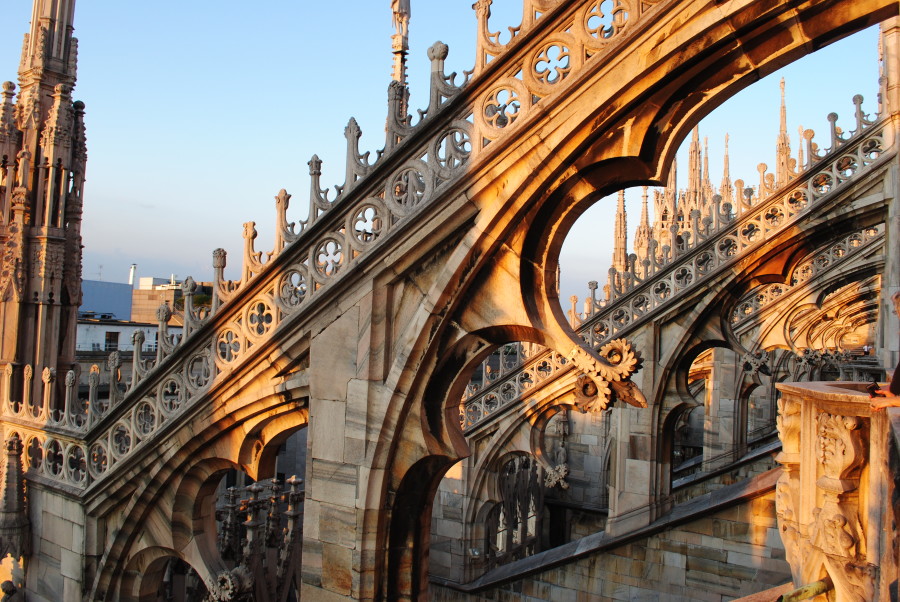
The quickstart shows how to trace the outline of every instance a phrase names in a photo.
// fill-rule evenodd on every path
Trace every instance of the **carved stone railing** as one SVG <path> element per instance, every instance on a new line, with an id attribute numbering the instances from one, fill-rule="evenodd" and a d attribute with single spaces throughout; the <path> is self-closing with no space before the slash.
<path id="1" fill-rule="evenodd" d="M 804 136 L 807 152 L 806 170 L 795 174 L 787 185 L 777 189 L 761 166 L 760 185 L 764 193 L 754 195 L 751 188 L 736 208 L 715 199 L 713 214 L 701 220 L 698 211 L 691 216 L 691 228 L 681 234 L 683 244 L 678 248 L 659 247 L 651 240 L 649 256 L 653 258 L 644 262 L 642 278 L 633 270 L 620 275 L 621 289 L 611 285 L 610 300 L 601 302 L 594 297 L 584 318 L 573 313 L 579 335 L 598 350 L 614 339 L 621 338 L 691 292 L 706 284 L 712 276 L 726 270 L 747 253 L 759 248 L 835 197 L 885 159 L 891 140 L 884 140 L 883 133 L 887 121 L 869 119 L 861 110 L 863 99 L 859 94 L 853 98 L 857 130 L 842 136 L 833 113 L 828 116 L 831 127 L 831 148 L 823 153 L 813 141 L 813 132 L 806 129 Z M 524 396 L 535 387 L 529 375 L 541 364 L 553 365 L 556 373 L 571 368 L 554 358 L 554 352 L 546 351 L 510 371 L 509 378 L 478 386 L 469 386 L 463 396 L 460 420 L 464 430 L 472 428 Z M 846 244 L 855 245 L 855 237 L 836 244 Z M 611 270 L 610 283 L 617 281 L 615 270 Z M 590 286 L 592 298 L 597 288 L 593 281 Z M 878 235 L 865 231 L 862 238 Z M 632 254 L 631 265 L 637 264 L 636 257 Z"/>
<path id="2" fill-rule="evenodd" d="M 544 352 L 539 354 L 540 359 L 527 364 L 524 368 L 520 365 L 508 370 L 505 378 L 485 382 L 487 386 L 482 395 L 475 391 L 470 393 L 471 397 L 466 403 L 461 414 L 461 427 L 466 430 L 480 423 L 486 418 L 495 414 L 510 404 L 521 399 L 538 386 L 555 378 L 564 371 L 572 368 L 572 363 L 565 357 L 555 352 Z"/>
<path id="3" fill-rule="evenodd" d="M 167 332 L 172 308 L 159 308 L 159 343 L 154 360 L 143 359 L 141 338 L 136 339 L 131 374 L 123 374 L 121 356 L 114 352 L 105 366 L 94 366 L 89 376 L 89 398 L 78 400 L 75 374 L 67 374 L 65 400 L 55 399 L 52 370 L 40 401 L 26 398 L 32 386 L 11 386 L 32 382 L 22 369 L 5 376 L 6 393 L 0 399 L 0 413 L 9 431 L 18 431 L 26 445 L 27 470 L 81 488 L 102 479 L 116 465 L 201 399 L 264 346 L 287 320 L 313 306 L 322 292 L 341 280 L 446 190 L 480 160 L 488 158 L 483 149 L 510 138 L 532 119 L 534 106 L 560 94 L 560 81 L 573 79 L 583 69 L 606 58 L 626 36 L 622 35 L 658 8 L 653 2 L 582 0 L 523 0 L 523 24 L 511 30 L 511 39 L 505 44 L 488 27 L 491 0 L 479 0 L 475 5 L 479 31 L 476 65 L 460 84 L 443 72 L 448 46 L 438 42 L 427 51 L 432 64 L 428 108 L 418 111 L 417 122 L 407 112 L 409 89 L 395 81 L 389 85 L 385 146 L 374 155 L 359 150 L 361 130 L 353 118 L 344 131 L 347 142 L 345 182 L 331 190 L 321 188 L 321 161 L 316 155 L 309 161 L 310 191 L 307 218 L 291 222 L 288 217 L 290 196 L 284 189 L 276 196 L 275 245 L 269 253 L 255 250 L 256 223 L 245 223 L 243 261 L 238 281 L 225 279 L 226 255 L 220 248 L 213 252 L 214 283 L 211 308 L 194 307 L 195 283 L 189 277 L 184 284 L 184 327 L 182 337 Z M 109 384 L 109 398 L 100 398 L 101 382 Z M 18 401 L 9 393 L 15 389 L 27 391 Z"/>
<path id="4" fill-rule="evenodd" d="M 775 283 L 766 285 L 747 294 L 738 303 L 732 313 L 731 322 L 735 328 L 755 318 L 761 310 L 789 294 L 820 274 L 848 261 L 863 252 L 884 243 L 884 224 L 878 224 L 854 233 L 813 253 L 810 258 L 802 262 L 793 269 L 788 283 Z"/>
<path id="5" fill-rule="evenodd" d="M 856 602 L 890 600 L 890 585 L 897 580 L 897 534 L 891 495 L 898 466 L 890 466 L 892 430 L 887 411 L 872 412 L 864 383 L 777 384 L 781 394 L 777 425 L 783 448 L 777 458 L 784 468 L 776 488 L 776 510 L 779 528 L 796 588 L 827 578 L 833 583 L 836 599 Z"/>

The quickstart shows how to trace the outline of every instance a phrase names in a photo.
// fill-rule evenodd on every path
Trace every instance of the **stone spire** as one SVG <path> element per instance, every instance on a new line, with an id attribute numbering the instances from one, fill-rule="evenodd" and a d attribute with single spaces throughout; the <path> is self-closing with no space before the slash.
<path id="1" fill-rule="evenodd" d="M 74 364 L 77 309 L 81 301 L 81 241 L 80 230 L 86 150 L 82 103 L 72 101 L 71 94 L 76 81 L 77 41 L 72 35 L 75 0 L 34 0 L 30 32 L 25 36 L 18 73 L 20 90 L 13 112 L 14 123 L 8 124 L 7 98 L 15 86 L 8 82 L 3 84 L 4 98 L 0 113 L 0 128 L 13 130 L 0 135 L 13 167 L 6 173 L 5 196 L 0 197 L 0 246 L 4 250 L 0 275 L 0 368 L 11 364 L 17 371 L 10 394 L 19 396 L 21 368 L 28 364 L 38 375 L 46 368 L 65 374 Z M 44 383 L 34 378 L 32 399 L 42 399 Z M 62 401 L 63 383 L 58 378 L 56 394 L 54 398 Z"/>
<path id="2" fill-rule="evenodd" d="M 700 209 L 700 203 L 703 179 L 702 166 L 702 154 L 699 141 L 699 126 L 695 126 L 689 148 L 688 187 L 686 192 L 684 205 L 680 208 L 686 218 L 693 209 Z"/>
<path id="3" fill-rule="evenodd" d="M 654 191 L 654 218 L 653 233 L 660 245 L 668 244 L 669 228 L 677 220 L 678 204 L 677 177 L 677 159 L 673 158 L 666 186 L 663 192 Z"/>
<path id="4" fill-rule="evenodd" d="M 649 220 L 648 201 L 648 187 L 644 186 L 642 192 L 642 207 L 639 225 L 636 231 L 635 236 L 634 248 L 639 264 L 636 268 L 640 267 L 645 259 L 649 257 L 649 242 L 652 237 L 652 231 Z"/>
<path id="5" fill-rule="evenodd" d="M 702 169 L 702 182 L 704 187 L 708 186 L 710 181 L 709 171 L 708 148 L 708 137 L 704 136 L 703 142 Z"/>
<path id="6" fill-rule="evenodd" d="M 628 268 L 627 243 L 627 220 L 625 208 L 625 197 L 624 190 L 620 190 L 618 194 L 617 207 L 615 216 L 614 235 L 614 247 L 611 267 L 615 270 L 615 277 L 613 277 L 611 269 L 607 285 L 605 289 L 608 300 L 612 294 L 613 288 L 622 289 L 624 282 L 622 275 Z"/>
<path id="7" fill-rule="evenodd" d="M 790 162 L 791 158 L 790 139 L 787 133 L 786 107 L 785 100 L 785 81 L 783 77 L 780 82 L 781 99 L 780 110 L 780 121 L 779 132 L 776 145 L 776 185 L 780 186 L 788 182 L 790 178 Z"/>
<path id="8" fill-rule="evenodd" d="M 723 202 L 729 203 L 733 202 L 732 183 L 730 176 L 729 141 L 729 136 L 726 132 L 725 139 L 723 169 L 723 177 L 720 185 L 720 189 L 719 193 L 723 200 Z"/>
<path id="9" fill-rule="evenodd" d="M 691 142 L 689 148 L 689 175 L 688 190 L 700 190 L 702 178 L 701 165 L 701 160 L 702 156 L 699 141 L 699 125 L 693 129 Z"/>
<path id="10" fill-rule="evenodd" d="M 706 214 L 708 211 L 708 206 L 711 201 L 714 192 L 710 177 L 709 164 L 708 137 L 704 136 L 703 143 L 703 155 L 702 157 L 703 163 L 702 182 L 701 205 L 700 209 Z"/>
<path id="11" fill-rule="evenodd" d="M 614 249 L 612 266 L 620 273 L 626 271 L 628 266 L 627 251 L 627 218 L 625 206 L 625 195 L 624 190 L 620 190 L 618 194 L 617 208 L 615 216 L 614 237 Z"/>

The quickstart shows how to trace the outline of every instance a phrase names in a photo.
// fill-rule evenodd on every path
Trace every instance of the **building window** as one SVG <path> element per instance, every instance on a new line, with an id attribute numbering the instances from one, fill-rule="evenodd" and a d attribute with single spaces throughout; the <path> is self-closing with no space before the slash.
<path id="1" fill-rule="evenodd" d="M 110 352 L 117 351 L 119 343 L 119 332 L 105 332 L 105 351 Z"/>

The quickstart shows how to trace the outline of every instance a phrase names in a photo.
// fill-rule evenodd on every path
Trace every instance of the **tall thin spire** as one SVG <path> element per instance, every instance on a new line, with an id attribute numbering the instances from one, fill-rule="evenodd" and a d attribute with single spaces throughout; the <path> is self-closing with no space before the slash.
<path id="1" fill-rule="evenodd" d="M 627 218 L 625 206 L 625 195 L 624 190 L 619 190 L 615 220 L 613 267 L 620 273 L 627 271 Z"/>
<path id="2" fill-rule="evenodd" d="M 678 209 L 679 226 L 683 227 L 691 212 L 696 209 L 702 210 L 703 186 L 703 154 L 701 150 L 699 138 L 699 126 L 695 126 L 692 133 L 692 138 L 689 147 L 688 186 L 683 196 L 683 200 Z"/>
<path id="3" fill-rule="evenodd" d="M 780 109 L 780 121 L 779 132 L 776 145 L 776 185 L 780 186 L 786 183 L 790 178 L 790 162 L 791 158 L 790 139 L 787 133 L 787 126 L 785 96 L 785 81 L 783 77 L 780 81 L 781 100 Z"/>
<path id="4" fill-rule="evenodd" d="M 643 264 L 643 260 L 648 258 L 649 252 L 649 242 L 652 236 L 652 232 L 649 220 L 648 201 L 648 187 L 644 186 L 642 192 L 642 207 L 639 225 L 635 234 L 634 250 L 638 260 L 638 264 L 637 268 Z"/>
<path id="5" fill-rule="evenodd" d="M 730 177 L 729 139 L 729 136 L 726 132 L 725 139 L 723 166 L 723 177 L 720 186 L 719 193 L 724 202 L 730 203 L 733 199 L 732 184 Z"/>
<path id="6" fill-rule="evenodd" d="M 708 137 L 704 136 L 703 141 L 703 162 L 702 185 L 700 200 L 700 205 L 699 209 L 706 215 L 714 192 L 710 177 L 709 164 Z"/>
<path id="7" fill-rule="evenodd" d="M 654 190 L 654 231 L 658 234 L 667 231 L 672 222 L 675 218 L 677 202 L 677 159 L 673 157 L 667 180 L 666 188 L 661 192 Z"/>
<path id="8" fill-rule="evenodd" d="M 673 157 L 671 168 L 669 174 L 667 181 L 667 190 L 671 191 L 673 194 L 677 192 L 677 158 Z"/>
<path id="9" fill-rule="evenodd" d="M 780 81 L 780 133 L 786 135 L 787 133 L 786 106 L 785 97 L 785 80 L 783 76 Z"/>
<path id="10" fill-rule="evenodd" d="M 692 135 L 692 139 L 689 148 L 689 155 L 688 194 L 693 195 L 699 192 L 701 188 L 702 177 L 701 158 L 701 153 L 699 141 L 699 126 L 695 126 Z"/>
<path id="11" fill-rule="evenodd" d="M 710 180 L 709 174 L 708 145 L 708 137 L 704 135 L 703 144 L 703 167 L 702 178 L 703 186 L 706 187 Z"/>

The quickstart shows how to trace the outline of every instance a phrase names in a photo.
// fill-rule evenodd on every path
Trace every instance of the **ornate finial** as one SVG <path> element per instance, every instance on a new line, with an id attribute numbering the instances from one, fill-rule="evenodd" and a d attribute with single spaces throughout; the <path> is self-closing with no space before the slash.
<path id="1" fill-rule="evenodd" d="M 159 306 L 156 312 L 157 320 L 162 323 L 168 323 L 172 315 L 172 311 L 169 307 L 167 300 Z"/>
<path id="2" fill-rule="evenodd" d="M 191 295 L 195 292 L 197 287 L 196 283 L 192 277 L 188 276 L 183 282 L 181 286 L 184 295 Z"/>
<path id="3" fill-rule="evenodd" d="M 314 154 L 308 163 L 310 176 L 320 176 L 322 163 L 321 159 L 315 154 Z"/>
<path id="4" fill-rule="evenodd" d="M 227 253 L 223 248 L 218 248 L 213 251 L 213 265 L 214 269 L 224 269 L 226 263 L 226 259 Z"/>
<path id="5" fill-rule="evenodd" d="M 291 196 L 285 189 L 280 189 L 279 193 L 274 197 L 276 202 L 276 207 L 283 207 L 285 210 L 289 207 L 289 203 Z"/>
<path id="6" fill-rule="evenodd" d="M 476 14 L 481 15 L 487 13 L 489 17 L 490 6 L 492 5 L 492 0 L 476 0 L 472 7 L 476 12 Z"/>
<path id="7" fill-rule="evenodd" d="M 448 46 L 442 42 L 438 41 L 428 49 L 427 54 L 430 61 L 441 61 L 446 60 L 449 50 Z"/>
<path id="8" fill-rule="evenodd" d="M 356 119 L 351 116 L 345 129 L 345 137 L 349 137 L 354 136 L 358 138 L 361 134 L 361 129 Z"/>

